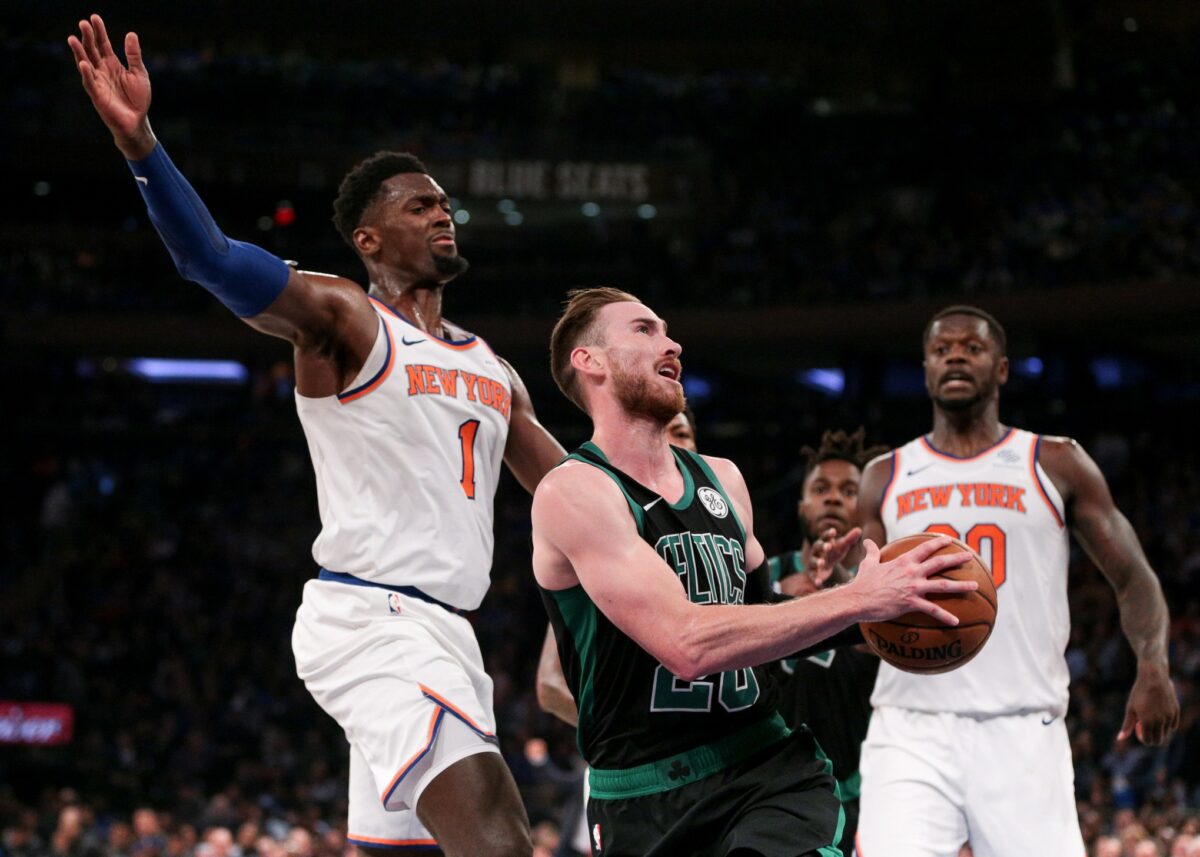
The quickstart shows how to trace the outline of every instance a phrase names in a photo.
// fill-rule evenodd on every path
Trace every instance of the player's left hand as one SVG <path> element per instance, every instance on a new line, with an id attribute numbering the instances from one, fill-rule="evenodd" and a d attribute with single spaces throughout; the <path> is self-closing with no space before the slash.
<path id="1" fill-rule="evenodd" d="M 816 588 L 820 588 L 832 573 L 835 567 L 841 563 L 860 540 L 863 531 L 860 527 L 856 527 L 839 537 L 835 528 L 831 527 L 824 531 L 819 539 L 813 544 L 812 555 L 815 564 L 812 573 L 813 581 L 817 584 Z"/>
<path id="2" fill-rule="evenodd" d="M 1143 744 L 1155 746 L 1166 743 L 1178 726 L 1180 715 L 1178 699 L 1168 671 L 1163 667 L 1139 665 L 1137 676 L 1128 700 L 1124 722 L 1117 737 L 1118 742 L 1126 739 L 1134 733 Z"/>

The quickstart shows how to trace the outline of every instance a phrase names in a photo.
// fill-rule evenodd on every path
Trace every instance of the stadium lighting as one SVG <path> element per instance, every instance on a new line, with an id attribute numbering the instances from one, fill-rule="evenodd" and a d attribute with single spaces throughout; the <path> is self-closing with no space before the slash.
<path id="1" fill-rule="evenodd" d="M 126 361 L 125 368 L 129 373 L 154 383 L 205 383 L 238 384 L 245 383 L 248 378 L 248 371 L 244 364 L 231 360 L 154 358 L 134 358 Z"/>

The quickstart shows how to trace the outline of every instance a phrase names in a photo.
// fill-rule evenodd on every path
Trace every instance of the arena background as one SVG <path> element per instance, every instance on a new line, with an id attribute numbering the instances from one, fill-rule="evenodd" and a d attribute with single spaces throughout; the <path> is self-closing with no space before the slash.
<path id="1" fill-rule="evenodd" d="M 447 289 L 446 315 L 479 332 L 521 371 L 543 420 L 568 448 L 586 437 L 585 421 L 552 386 L 545 357 L 548 334 L 567 287 L 607 283 L 635 291 L 667 319 L 680 342 L 702 450 L 738 461 L 755 496 L 757 529 L 769 552 L 797 546 L 798 449 L 828 427 L 867 426 L 870 441 L 897 445 L 929 427 L 919 365 L 919 334 L 930 313 L 951 302 L 980 303 L 1007 325 L 1014 371 L 1000 410 L 1005 422 L 1080 439 L 1102 466 L 1161 578 L 1173 614 L 1171 666 L 1185 708 L 1181 731 L 1165 750 L 1113 745 L 1133 667 L 1108 587 L 1078 550 L 1072 562 L 1071 727 L 1085 835 L 1153 839 L 1165 855 L 1182 833 L 1199 833 L 1200 491 L 1194 428 L 1200 392 L 1200 6 L 1187 1 L 893 2 L 528 2 L 503 4 L 113 3 L 95 10 L 54 1 L 5 6 L 0 21 L 2 367 L 9 384 L 2 477 L 8 497 L 0 594 L 0 851 L 7 857 L 215 857 L 341 854 L 345 739 L 295 679 L 288 635 L 318 527 L 311 469 L 293 405 L 289 347 L 255 333 L 174 272 L 120 158 L 82 91 L 64 41 L 87 12 L 102 12 L 114 36 L 139 31 L 154 85 L 153 126 L 226 231 L 305 265 L 362 279 L 361 268 L 328 222 L 337 180 L 355 161 L 381 147 L 416 151 L 457 201 L 460 245 L 473 269 Z M 474 620 L 496 685 L 503 743 L 547 855 L 581 776 L 570 732 L 536 709 L 532 677 L 545 620 L 528 571 L 528 499 L 510 479 L 499 494 L 494 588 Z"/>

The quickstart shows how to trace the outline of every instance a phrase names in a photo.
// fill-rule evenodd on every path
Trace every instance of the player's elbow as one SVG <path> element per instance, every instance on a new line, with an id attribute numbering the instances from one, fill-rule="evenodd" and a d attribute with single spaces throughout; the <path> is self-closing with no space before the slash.
<path id="1" fill-rule="evenodd" d="M 553 713 L 557 702 L 561 693 L 561 689 L 554 683 L 539 676 L 536 682 L 535 692 L 538 705 L 544 712 Z"/>
<path id="2" fill-rule="evenodd" d="M 674 676 L 683 681 L 694 681 L 715 671 L 715 659 L 714 654 L 701 632 L 701 628 L 693 621 L 685 624 L 670 635 L 659 660 Z"/>

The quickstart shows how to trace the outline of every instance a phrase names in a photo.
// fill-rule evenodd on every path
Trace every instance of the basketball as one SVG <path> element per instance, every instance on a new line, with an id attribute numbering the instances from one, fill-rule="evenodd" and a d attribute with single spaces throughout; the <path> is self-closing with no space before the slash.
<path id="1" fill-rule="evenodd" d="M 950 671 L 971 660 L 984 646 L 993 628 L 997 607 L 997 596 L 990 572 L 979 556 L 961 541 L 954 541 L 933 555 L 938 556 L 957 551 L 967 551 L 973 558 L 962 565 L 932 575 L 957 580 L 976 580 L 979 587 L 976 591 L 931 595 L 927 598 L 960 619 L 958 626 L 948 626 L 926 613 L 913 611 L 886 621 L 859 623 L 868 645 L 880 658 L 899 669 L 913 673 L 932 674 Z M 939 534 L 921 533 L 896 539 L 883 547 L 880 554 L 881 563 L 892 560 Z"/>

